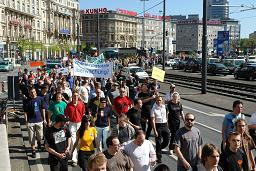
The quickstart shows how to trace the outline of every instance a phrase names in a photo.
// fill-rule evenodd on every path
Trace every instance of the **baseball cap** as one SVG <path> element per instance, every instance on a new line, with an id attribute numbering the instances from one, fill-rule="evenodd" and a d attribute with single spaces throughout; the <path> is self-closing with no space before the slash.
<path id="1" fill-rule="evenodd" d="M 70 120 L 63 115 L 62 114 L 58 114 L 55 119 L 55 122 L 66 122 Z"/>

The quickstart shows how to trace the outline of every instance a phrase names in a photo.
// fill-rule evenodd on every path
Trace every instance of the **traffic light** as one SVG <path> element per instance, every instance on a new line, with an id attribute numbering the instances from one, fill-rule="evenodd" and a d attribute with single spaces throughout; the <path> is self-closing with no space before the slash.
<path id="1" fill-rule="evenodd" d="M 168 31 L 165 31 L 165 35 L 168 36 Z"/>

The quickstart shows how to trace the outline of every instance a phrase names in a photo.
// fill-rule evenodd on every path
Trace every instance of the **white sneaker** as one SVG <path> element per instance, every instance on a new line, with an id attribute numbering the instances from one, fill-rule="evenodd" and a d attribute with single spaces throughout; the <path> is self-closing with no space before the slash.
<path id="1" fill-rule="evenodd" d="M 173 155 L 173 150 L 168 151 L 170 152 L 170 155 Z"/>

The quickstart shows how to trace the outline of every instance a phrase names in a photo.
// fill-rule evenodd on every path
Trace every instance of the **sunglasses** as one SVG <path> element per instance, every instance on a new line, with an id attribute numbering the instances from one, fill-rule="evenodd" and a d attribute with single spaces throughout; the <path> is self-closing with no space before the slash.
<path id="1" fill-rule="evenodd" d="M 195 119 L 186 118 L 186 119 L 184 120 L 193 122 Z"/>

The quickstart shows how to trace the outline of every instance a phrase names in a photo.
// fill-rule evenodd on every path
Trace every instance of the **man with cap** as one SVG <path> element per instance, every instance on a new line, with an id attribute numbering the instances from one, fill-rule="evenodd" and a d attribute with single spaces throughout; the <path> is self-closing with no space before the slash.
<path id="1" fill-rule="evenodd" d="M 56 171 L 67 171 L 68 169 L 68 157 L 70 148 L 71 140 L 71 136 L 70 132 L 66 127 L 66 122 L 69 120 L 63 115 L 57 115 L 55 119 L 55 121 L 54 125 L 47 130 L 45 134 L 45 149 L 48 151 L 49 155 L 48 160 L 50 165 L 50 169 Z"/>
<path id="2" fill-rule="evenodd" d="M 167 103 L 172 100 L 172 95 L 176 90 L 176 86 L 173 84 L 171 84 L 170 87 L 170 91 L 166 93 L 164 98 L 166 103 Z"/>

